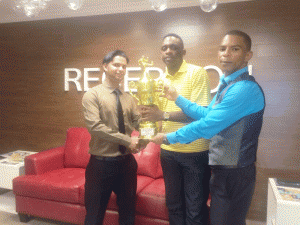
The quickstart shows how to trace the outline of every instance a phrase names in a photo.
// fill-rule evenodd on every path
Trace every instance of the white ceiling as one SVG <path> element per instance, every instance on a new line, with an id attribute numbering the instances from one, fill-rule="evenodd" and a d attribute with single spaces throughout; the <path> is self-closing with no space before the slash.
<path id="1" fill-rule="evenodd" d="M 63 0 L 53 0 L 48 3 L 48 8 L 40 13 L 38 16 L 30 18 L 27 17 L 23 14 L 17 12 L 12 9 L 12 5 L 15 0 L 0 0 L 0 23 L 6 23 L 26 21 L 51 19 L 71 17 L 88 16 L 105 14 L 122 13 L 126 12 L 145 11 L 151 10 L 151 5 L 149 0 L 86 0 L 80 9 L 76 11 L 69 9 Z M 168 0 L 168 8 L 175 8 L 195 6 L 199 6 L 199 0 Z M 218 0 L 219 4 L 235 2 L 250 1 L 252 0 Z"/>

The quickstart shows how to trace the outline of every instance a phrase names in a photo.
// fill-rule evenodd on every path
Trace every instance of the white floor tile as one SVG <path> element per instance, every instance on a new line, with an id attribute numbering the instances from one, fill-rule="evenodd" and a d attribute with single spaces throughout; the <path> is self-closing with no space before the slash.
<path id="1" fill-rule="evenodd" d="M 13 193 L 13 191 L 10 191 L 0 195 L 0 211 L 2 211 L 10 213 L 17 214 L 15 206 L 15 197 Z"/>

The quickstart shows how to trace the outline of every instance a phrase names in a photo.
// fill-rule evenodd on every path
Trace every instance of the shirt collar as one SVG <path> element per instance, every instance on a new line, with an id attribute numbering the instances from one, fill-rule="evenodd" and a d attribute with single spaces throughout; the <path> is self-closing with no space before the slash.
<path id="1" fill-rule="evenodd" d="M 248 72 L 248 66 L 245 67 L 233 73 L 226 77 L 225 76 L 223 73 L 222 76 L 220 78 L 220 83 L 224 83 L 228 84 L 229 82 L 234 80 L 239 76 L 246 72 Z"/>
<path id="2" fill-rule="evenodd" d="M 104 80 L 103 84 L 108 90 L 110 94 L 113 94 L 115 89 L 117 88 L 110 87 L 108 83 L 105 81 Z M 121 85 L 118 89 L 119 89 L 121 93 L 122 95 L 124 91 L 122 90 Z"/>
<path id="3" fill-rule="evenodd" d="M 179 73 L 183 73 L 187 71 L 188 66 L 185 60 L 184 59 L 179 69 L 176 73 L 176 74 Z M 169 74 L 168 69 L 166 66 L 166 75 L 173 76 Z"/>

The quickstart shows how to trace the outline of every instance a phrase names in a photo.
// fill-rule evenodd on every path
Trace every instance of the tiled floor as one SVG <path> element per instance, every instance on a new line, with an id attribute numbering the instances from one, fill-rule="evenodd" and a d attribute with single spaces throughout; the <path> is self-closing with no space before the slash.
<path id="1" fill-rule="evenodd" d="M 11 213 L 15 213 L 16 215 L 15 206 L 15 200 L 14 195 L 12 191 L 4 190 L 5 189 L 0 189 L 0 211 Z"/>
<path id="2" fill-rule="evenodd" d="M 26 224 L 25 223 L 21 223 L 17 214 L 15 210 L 15 200 L 13 192 L 8 190 L 0 189 L 0 224 L 3 225 L 24 225 Z M 47 220 L 36 218 L 26 223 L 28 225 L 70 225 L 70 224 L 58 222 Z M 247 220 L 247 225 L 266 225 L 266 223 L 265 222 L 253 221 Z"/>
<path id="3" fill-rule="evenodd" d="M 4 212 L 0 212 L 0 224 L 3 225 L 72 225 L 72 224 L 57 222 L 44 219 L 33 219 L 31 220 L 27 223 L 23 223 L 19 221 L 19 218 L 17 214 L 13 214 Z"/>

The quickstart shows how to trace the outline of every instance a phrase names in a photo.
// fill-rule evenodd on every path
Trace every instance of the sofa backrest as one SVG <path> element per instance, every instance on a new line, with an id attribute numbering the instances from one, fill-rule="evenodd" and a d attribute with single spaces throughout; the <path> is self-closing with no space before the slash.
<path id="1" fill-rule="evenodd" d="M 64 166 L 68 168 L 73 167 L 86 168 L 90 158 L 90 154 L 88 153 L 89 149 L 89 142 L 91 138 L 90 134 L 86 128 L 80 127 L 75 127 L 73 128 L 69 128 L 67 131 L 67 136 L 65 146 L 65 151 Z"/>
<path id="2" fill-rule="evenodd" d="M 68 168 L 73 167 L 86 168 L 90 158 L 89 149 L 89 142 L 91 138 L 90 134 L 86 128 L 82 127 L 74 127 L 67 130 L 67 136 L 65 146 L 65 151 L 64 166 Z M 163 176 L 160 161 L 160 146 L 150 142 L 145 149 L 138 153 L 134 155 L 138 164 L 138 169 L 137 174 L 151 177 L 155 179 Z M 139 135 L 135 131 L 132 135 L 134 136 Z"/>

